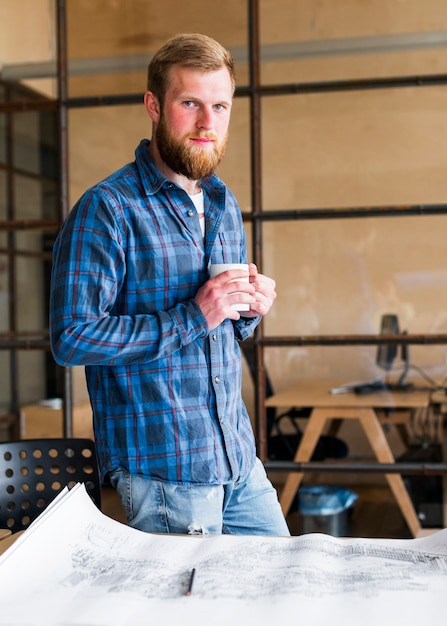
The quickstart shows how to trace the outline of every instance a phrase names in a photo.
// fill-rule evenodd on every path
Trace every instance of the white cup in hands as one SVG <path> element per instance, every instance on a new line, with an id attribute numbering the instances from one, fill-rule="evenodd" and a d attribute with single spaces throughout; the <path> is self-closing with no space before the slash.
<path id="1" fill-rule="evenodd" d="M 210 278 L 214 278 L 223 272 L 236 269 L 245 270 L 248 272 L 249 268 L 248 264 L 240 263 L 221 263 L 217 264 L 210 264 Z M 232 305 L 232 309 L 239 311 L 250 311 L 250 305 L 245 303 L 238 303 Z M 249 282 L 248 276 L 245 278 L 238 278 L 232 280 L 237 281 Z"/>

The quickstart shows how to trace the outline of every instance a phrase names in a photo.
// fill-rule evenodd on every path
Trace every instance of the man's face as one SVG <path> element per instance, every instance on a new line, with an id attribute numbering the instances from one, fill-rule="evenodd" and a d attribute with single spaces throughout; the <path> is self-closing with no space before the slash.
<path id="1" fill-rule="evenodd" d="M 171 69 L 169 85 L 166 92 L 164 104 L 155 132 L 155 140 L 162 160 L 174 172 L 184 176 L 191 180 L 199 180 L 213 173 L 223 157 L 227 141 L 232 101 L 232 85 L 229 73 L 226 68 L 213 72 L 206 73 L 176 66 Z"/>

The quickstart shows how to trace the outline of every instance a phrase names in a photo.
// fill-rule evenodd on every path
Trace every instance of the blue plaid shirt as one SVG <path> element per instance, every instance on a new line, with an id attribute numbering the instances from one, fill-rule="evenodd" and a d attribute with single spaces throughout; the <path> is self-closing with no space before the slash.
<path id="1" fill-rule="evenodd" d="M 215 174 L 202 182 L 205 205 L 206 237 L 204 242 L 195 208 L 185 191 L 159 173 L 148 152 L 149 140 L 142 140 L 135 153 L 136 159 L 85 193 L 71 211 L 55 243 L 50 305 L 50 332 L 53 355 L 59 364 L 69 366 L 84 365 L 93 410 L 95 434 L 103 477 L 111 469 L 121 466 L 133 473 L 175 483 L 222 484 L 247 476 L 254 464 L 255 448 L 252 427 L 241 396 L 241 357 L 238 343 L 252 333 L 261 318 L 226 321 L 210 332 L 204 317 L 194 298 L 198 288 L 207 280 L 209 263 L 247 262 L 245 234 L 239 208 L 233 194 Z"/>

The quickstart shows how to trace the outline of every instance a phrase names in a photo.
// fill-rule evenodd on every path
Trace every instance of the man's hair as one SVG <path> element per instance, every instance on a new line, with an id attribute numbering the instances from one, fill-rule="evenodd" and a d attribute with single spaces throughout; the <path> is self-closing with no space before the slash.
<path id="1" fill-rule="evenodd" d="M 169 39 L 155 54 L 148 65 L 148 74 L 147 89 L 156 95 L 162 107 L 168 85 L 170 68 L 176 65 L 205 72 L 217 71 L 225 67 L 228 69 L 234 90 L 235 86 L 235 77 L 234 62 L 231 53 L 215 40 L 203 34 L 181 34 Z"/>

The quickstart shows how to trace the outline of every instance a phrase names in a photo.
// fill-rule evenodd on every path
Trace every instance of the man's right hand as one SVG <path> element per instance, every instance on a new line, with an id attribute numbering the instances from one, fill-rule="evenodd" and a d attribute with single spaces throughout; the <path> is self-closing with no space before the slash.
<path id="1" fill-rule="evenodd" d="M 195 299 L 207 321 L 210 330 L 215 328 L 228 318 L 236 321 L 240 319 L 240 313 L 231 307 L 237 303 L 253 304 L 256 302 L 255 295 L 255 287 L 250 283 L 245 280 L 236 280 L 248 277 L 248 271 L 237 269 L 233 269 L 223 272 L 215 277 L 208 280 L 196 293 Z"/>

